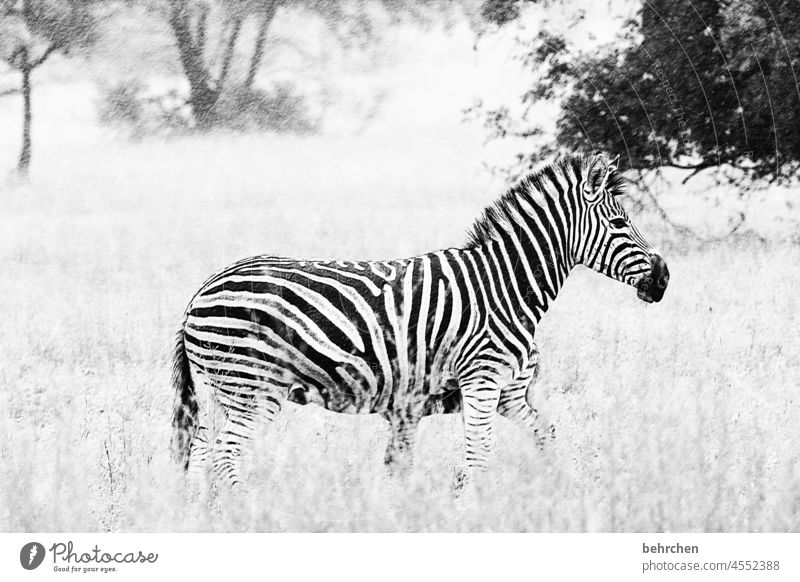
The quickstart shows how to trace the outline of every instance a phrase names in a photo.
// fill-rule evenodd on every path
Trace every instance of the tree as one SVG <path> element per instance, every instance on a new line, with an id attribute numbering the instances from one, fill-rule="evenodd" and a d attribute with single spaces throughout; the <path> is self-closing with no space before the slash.
<path id="1" fill-rule="evenodd" d="M 95 23 L 90 0 L 0 0 L 0 57 L 13 69 L 21 74 L 20 92 L 23 100 L 23 121 L 21 149 L 18 164 L 18 171 L 23 175 L 27 175 L 31 161 L 32 143 L 31 143 L 33 72 L 41 66 L 55 53 L 67 54 L 75 48 L 87 45 L 91 41 Z"/>
<path id="2" fill-rule="evenodd" d="M 214 78 L 206 59 L 209 15 L 211 8 L 209 2 L 195 2 L 190 4 L 189 0 L 168 0 L 168 21 L 176 42 L 183 70 L 189 83 L 190 91 L 189 101 L 198 127 L 205 129 L 211 127 L 214 122 L 216 105 L 221 95 L 232 64 L 237 40 L 248 11 L 253 9 L 255 3 L 233 1 L 228 8 L 226 27 L 227 36 L 224 40 L 225 47 L 218 75 Z M 273 7 L 269 12 L 269 19 L 262 17 L 265 32 L 275 12 Z M 274 7 L 275 2 L 268 2 Z"/>
<path id="3" fill-rule="evenodd" d="M 542 158 L 562 150 L 621 152 L 628 167 L 646 171 L 668 166 L 687 170 L 687 180 L 708 168 L 719 168 L 721 177 L 740 183 L 773 183 L 795 179 L 800 162 L 800 72 L 792 67 L 800 61 L 800 14 L 795 0 L 651 0 L 642 3 L 638 16 L 625 26 L 619 41 L 591 54 L 582 53 L 562 37 L 543 32 L 527 43 L 523 60 L 539 77 L 523 98 L 523 111 L 516 116 L 507 109 L 488 112 L 487 122 L 497 137 L 539 138 L 542 129 L 535 124 L 535 113 L 542 101 L 555 99 L 560 105 L 554 143 L 520 155 L 517 171 L 524 170 Z"/>
<path id="4" fill-rule="evenodd" d="M 175 41 L 181 65 L 189 86 L 189 104 L 198 129 L 211 129 L 218 121 L 218 107 L 230 83 L 235 69 L 240 69 L 243 58 L 237 49 L 243 41 L 242 30 L 248 22 L 253 22 L 256 28 L 248 53 L 246 71 L 237 89 L 246 94 L 253 90 L 259 68 L 266 52 L 267 42 L 273 24 L 282 12 L 303 11 L 321 18 L 332 32 L 345 43 L 374 40 L 373 23 L 380 15 L 394 20 L 406 18 L 422 21 L 430 18 L 435 14 L 449 11 L 460 4 L 441 0 L 427 2 L 408 0 L 396 0 L 335 2 L 324 0 L 163 0 L 150 3 L 166 18 Z M 223 23 L 218 27 L 211 26 L 215 20 Z"/>

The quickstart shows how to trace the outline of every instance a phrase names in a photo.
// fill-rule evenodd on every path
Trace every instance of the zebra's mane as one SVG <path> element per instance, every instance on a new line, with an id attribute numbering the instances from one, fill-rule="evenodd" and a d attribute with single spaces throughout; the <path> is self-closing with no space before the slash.
<path id="1" fill-rule="evenodd" d="M 491 240 L 496 240 L 500 234 L 498 228 L 515 223 L 514 211 L 519 209 L 519 201 L 523 200 L 534 206 L 542 207 L 546 197 L 556 197 L 562 186 L 554 184 L 554 179 L 573 180 L 575 176 L 581 176 L 589 164 L 589 159 L 582 156 L 567 156 L 527 175 L 511 187 L 494 202 L 485 208 L 468 232 L 468 238 L 465 248 L 473 249 Z M 607 179 L 605 188 L 613 197 L 623 193 L 627 182 L 620 172 L 613 170 Z"/>

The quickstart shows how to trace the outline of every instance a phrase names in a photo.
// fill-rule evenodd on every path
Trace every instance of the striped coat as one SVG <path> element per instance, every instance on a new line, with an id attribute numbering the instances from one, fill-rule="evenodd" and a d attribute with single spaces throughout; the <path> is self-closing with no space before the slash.
<path id="1" fill-rule="evenodd" d="M 313 403 L 339 413 L 376 413 L 384 416 L 393 428 L 385 462 L 402 467 L 409 465 L 416 426 L 423 416 L 444 409 L 463 409 L 468 466 L 485 467 L 491 444 L 492 416 L 497 412 L 515 420 L 539 443 L 551 432 L 531 406 L 529 389 L 536 372 L 535 328 L 574 265 L 581 261 L 635 286 L 653 274 L 652 250 L 634 228 L 626 236 L 624 260 L 586 244 L 583 185 L 592 175 L 586 160 L 575 158 L 547 170 L 510 191 L 477 222 L 469 245 L 400 260 L 380 261 L 307 261 L 268 256 L 251 257 L 227 267 L 207 280 L 189 303 L 175 351 L 175 383 L 177 390 L 174 447 L 178 459 L 187 467 L 191 454 L 209 456 L 215 473 L 237 483 L 240 450 L 259 422 L 273 418 L 287 400 L 302 404 Z M 213 431 L 203 419 L 193 388 L 198 381 L 210 388 L 214 405 L 223 411 L 223 423 Z M 609 177 L 614 169 L 602 166 L 608 204 L 620 212 Z M 461 400 L 461 406 L 444 400 L 454 389 Z M 595 245 L 612 245 L 602 237 L 595 237 Z"/>

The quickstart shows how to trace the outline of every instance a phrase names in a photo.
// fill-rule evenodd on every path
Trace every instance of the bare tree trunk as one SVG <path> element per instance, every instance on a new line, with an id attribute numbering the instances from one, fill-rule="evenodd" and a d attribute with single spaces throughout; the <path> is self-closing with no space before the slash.
<path id="1" fill-rule="evenodd" d="M 20 174 L 24 176 L 28 175 L 31 159 L 31 125 L 32 121 L 31 100 L 31 74 L 33 70 L 28 61 L 28 55 L 27 48 L 23 48 L 20 54 L 20 69 L 22 76 L 23 118 L 23 126 L 21 150 L 17 168 Z"/>
<path id="2" fill-rule="evenodd" d="M 276 3 L 272 2 L 263 13 L 260 21 L 254 48 L 243 87 L 245 93 L 249 93 L 254 85 L 255 78 L 263 57 L 267 34 L 268 30 L 277 10 Z"/>
<path id="3" fill-rule="evenodd" d="M 180 60 L 190 86 L 190 97 L 189 101 L 198 129 L 210 129 L 215 123 L 215 106 L 219 97 L 219 92 L 213 84 L 204 62 L 202 48 L 205 36 L 205 16 L 201 13 L 197 31 L 198 43 L 193 38 L 190 23 L 187 0 L 171 0 L 169 21 L 179 50 Z"/>

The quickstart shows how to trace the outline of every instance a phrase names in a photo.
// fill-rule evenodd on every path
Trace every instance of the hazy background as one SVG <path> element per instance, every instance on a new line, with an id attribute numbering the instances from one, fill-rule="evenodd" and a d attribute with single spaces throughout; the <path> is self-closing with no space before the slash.
<path id="1" fill-rule="evenodd" d="M 311 408 L 290 408 L 257 443 L 248 493 L 239 500 L 188 496 L 180 471 L 167 458 L 172 400 L 169 353 L 185 304 L 207 275 L 235 260 L 262 252 L 299 257 L 364 258 L 402 257 L 460 244 L 474 217 L 506 187 L 505 175 L 489 169 L 512 166 L 517 153 L 535 148 L 521 139 L 492 140 L 481 111 L 506 105 L 513 114 L 533 77 L 519 57 L 518 40 L 583 8 L 595 37 L 577 34 L 585 51 L 609 41 L 639 3 L 570 2 L 529 10 L 502 27 L 481 20 L 480 2 L 461 12 L 392 24 L 380 19 L 362 46 L 346 47 L 313 12 L 277 13 L 279 37 L 258 70 L 259 88 L 290 87 L 312 128 L 219 127 L 200 131 L 184 104 L 175 123 L 108 113 L 113 89 L 139 83 L 141 95 L 185 99 L 188 88 L 168 26 L 144 4 L 111 11 L 100 20 L 90 46 L 53 54 L 33 72 L 31 160 L 26 172 L 18 170 L 23 109 L 18 68 L 0 66 L 0 143 L 0 531 L 797 531 L 800 524 L 798 260 L 797 186 L 790 183 L 749 191 L 705 173 L 682 185 L 686 173 L 669 167 L 645 177 L 659 206 L 634 189 L 628 203 L 634 220 L 668 260 L 672 281 L 662 304 L 645 306 L 630 289 L 578 267 L 539 330 L 542 371 L 537 387 L 537 404 L 557 425 L 558 441 L 545 453 L 530 450 L 514 426 L 498 418 L 497 451 L 477 506 L 459 507 L 451 488 L 460 464 L 460 421 L 454 416 L 425 419 L 416 450 L 419 463 L 407 484 L 386 478 L 382 462 L 388 427 L 378 418 L 335 415 Z M 540 105 L 540 123 L 553 128 L 560 108 L 556 103 Z M 747 221 L 728 235 L 741 213 Z"/>

